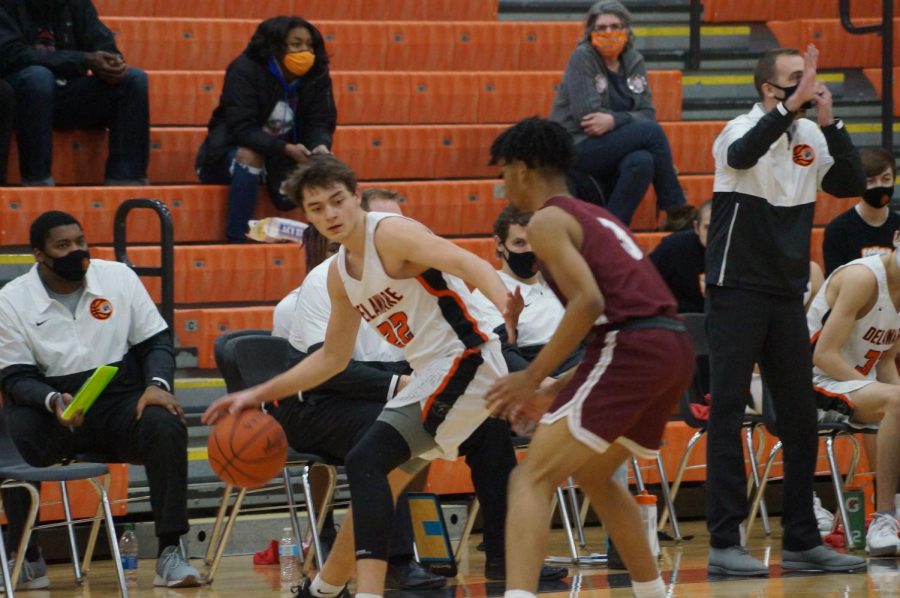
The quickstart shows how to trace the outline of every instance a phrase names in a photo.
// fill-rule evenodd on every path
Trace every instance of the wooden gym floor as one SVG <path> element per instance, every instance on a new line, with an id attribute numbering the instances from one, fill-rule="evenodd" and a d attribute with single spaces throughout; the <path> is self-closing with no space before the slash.
<path id="1" fill-rule="evenodd" d="M 900 597 L 900 559 L 870 559 L 869 572 L 849 575 L 783 573 L 777 565 L 780 559 L 780 528 L 773 522 L 774 533 L 771 538 L 753 537 L 750 552 L 772 563 L 770 578 L 753 580 L 709 580 L 706 572 L 707 536 L 704 521 L 683 523 L 684 535 L 695 537 L 680 544 L 663 541 L 661 565 L 670 596 L 695 597 L 756 597 L 765 598 L 798 597 Z M 280 594 L 278 566 L 253 566 L 251 556 L 224 557 L 213 586 L 193 589 L 167 589 L 152 587 L 154 560 L 147 559 L 140 562 L 138 587 L 130 593 L 134 597 L 241 598 Z M 503 595 L 503 582 L 487 582 L 483 576 L 484 556 L 475 549 L 481 535 L 474 535 L 460 565 L 460 576 L 445 589 L 421 592 L 388 591 L 386 598 L 478 598 Z M 590 598 L 631 596 L 628 575 L 616 572 L 609 575 L 605 567 L 570 569 L 570 578 L 540 587 L 541 595 L 550 598 Z M 83 587 L 74 584 L 71 566 L 67 563 L 50 565 L 51 589 L 20 593 L 28 598 L 83 598 L 112 597 L 118 595 L 114 569 L 108 560 L 95 563 Z M 584 554 L 601 550 L 605 536 L 600 528 L 587 528 L 588 545 Z M 551 554 L 566 554 L 563 531 L 554 530 L 551 539 Z M 266 541 L 260 540 L 260 550 Z"/>

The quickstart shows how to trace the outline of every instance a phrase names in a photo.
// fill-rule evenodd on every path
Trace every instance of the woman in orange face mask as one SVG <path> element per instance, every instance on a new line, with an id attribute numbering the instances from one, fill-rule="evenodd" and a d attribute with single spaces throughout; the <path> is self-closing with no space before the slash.
<path id="1" fill-rule="evenodd" d="M 285 211 L 296 206 L 280 192 L 281 182 L 293 168 L 312 154 L 329 153 L 336 124 L 336 111 L 329 70 L 329 62 L 322 35 L 313 25 L 299 17 L 281 16 L 262 21 L 245 51 L 228 66 L 219 104 L 209 121 L 207 137 L 199 149 L 196 162 L 197 174 L 204 184 L 229 184 L 226 237 L 229 242 L 246 242 L 247 222 L 253 216 L 259 185 L 264 181 L 275 206 Z"/>
<path id="2" fill-rule="evenodd" d="M 634 48 L 630 13 L 619 1 L 603 0 L 593 5 L 586 18 L 584 39 L 577 46 L 570 59 L 553 105 L 551 119 L 561 123 L 572 135 L 576 144 L 577 158 L 569 177 L 572 191 L 580 198 L 602 204 L 628 225 L 636 208 L 652 181 L 658 197 L 658 209 L 669 210 L 686 203 L 673 166 L 670 147 L 663 131 L 657 122 L 643 56 Z"/>

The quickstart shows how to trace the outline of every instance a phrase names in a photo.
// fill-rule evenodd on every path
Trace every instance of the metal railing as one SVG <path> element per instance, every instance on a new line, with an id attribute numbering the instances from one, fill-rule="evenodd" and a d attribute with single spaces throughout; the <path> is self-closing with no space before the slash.
<path id="1" fill-rule="evenodd" d="M 688 53 L 686 57 L 686 68 L 692 70 L 696 70 L 700 68 L 701 58 L 701 21 L 703 6 L 701 0 L 690 0 L 690 11 L 689 16 L 690 20 L 689 45 Z"/>
<path id="2" fill-rule="evenodd" d="M 174 238 L 172 217 L 168 207 L 162 202 L 156 199 L 137 198 L 124 201 L 117 209 L 114 221 L 114 248 L 116 260 L 129 266 L 140 276 L 156 276 L 161 278 L 162 291 L 161 296 L 160 311 L 174 336 Z M 156 213 L 160 226 L 160 266 L 135 266 L 127 256 L 127 216 L 132 209 L 150 209 Z"/>
<path id="3" fill-rule="evenodd" d="M 893 113 L 894 109 L 893 88 L 893 12 L 894 0 L 882 0 L 882 23 L 865 26 L 856 26 L 852 23 L 850 13 L 851 0 L 840 0 L 839 6 L 841 23 L 849 33 L 859 35 L 873 33 L 880 34 L 882 38 L 882 109 L 881 114 L 882 136 L 882 146 L 891 152 L 893 148 Z"/>

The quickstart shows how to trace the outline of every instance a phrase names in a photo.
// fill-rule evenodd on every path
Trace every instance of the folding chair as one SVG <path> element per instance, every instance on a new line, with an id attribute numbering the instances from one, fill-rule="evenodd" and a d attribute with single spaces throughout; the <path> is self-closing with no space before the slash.
<path id="1" fill-rule="evenodd" d="M 706 417 L 695 411 L 696 407 L 705 405 L 704 397 L 707 384 L 704 379 L 708 374 L 698 364 L 692 384 L 681 398 L 679 416 L 687 425 L 696 430 L 687 443 L 669 493 L 670 499 L 663 508 L 658 525 L 658 530 L 663 530 L 669 517 L 670 509 L 678 494 L 689 460 L 698 441 L 706 434 L 708 422 Z M 754 442 L 754 433 L 759 432 L 761 437 L 761 419 L 757 416 L 747 415 L 743 425 L 751 472 L 751 476 L 748 480 L 748 497 L 752 494 L 753 489 L 760 486 L 759 473 L 759 455 L 757 451 L 762 449 L 762 441 Z M 696 358 L 701 359 L 709 356 L 709 347 L 705 329 L 705 314 L 695 313 L 682 314 L 687 330 L 692 340 Z M 768 536 L 771 532 L 765 501 L 761 499 L 760 509 L 765 532 Z"/>
<path id="2" fill-rule="evenodd" d="M 844 491 L 845 481 L 839 470 L 834 450 L 834 441 L 839 438 L 846 438 L 850 440 L 853 451 L 846 479 L 847 484 L 852 480 L 856 473 L 860 455 L 860 446 L 856 437 L 856 433 L 877 434 L 877 428 L 873 427 L 857 428 L 844 422 L 825 422 L 817 424 L 817 434 L 825 439 L 826 454 L 840 518 L 844 525 L 844 530 L 847 548 L 853 546 Z M 769 477 L 777 455 L 782 450 L 782 442 L 779 440 L 770 451 L 763 470 L 760 484 L 754 496 L 745 529 L 745 537 L 749 538 L 759 505 L 762 500 Z M 779 434 L 776 411 L 770 391 L 764 381 L 763 386 L 763 422 L 768 432 L 778 438 Z"/>
<path id="3" fill-rule="evenodd" d="M 233 392 L 253 386 L 287 370 L 290 345 L 286 339 L 271 336 L 268 331 L 250 330 L 241 330 L 228 333 L 217 338 L 215 345 L 215 353 L 217 364 L 224 377 L 228 391 Z M 287 499 L 287 506 L 296 537 L 301 539 L 301 529 L 291 479 L 291 468 L 299 467 L 309 521 L 309 533 L 313 543 L 304 560 L 304 573 L 308 572 L 313 556 L 320 570 L 323 564 L 320 534 L 323 521 L 320 517 L 331 503 L 337 480 L 336 462 L 316 454 L 300 453 L 289 449 L 288 462 L 282 472 L 282 480 Z M 234 489 L 231 485 L 226 485 L 210 538 L 205 561 L 208 567 L 205 583 L 212 583 L 248 489 L 240 489 L 229 511 L 229 505 Z M 309 474 L 315 466 L 324 468 L 328 480 L 321 507 L 317 508 L 314 503 Z"/>
<path id="4" fill-rule="evenodd" d="M 121 597 L 127 598 L 128 592 L 122 566 L 107 488 L 109 481 L 109 470 L 106 465 L 94 463 L 75 463 L 60 467 L 33 467 L 26 462 L 17 449 L 7 431 L 4 409 L 0 409 L 0 480 L 0 488 L 24 488 L 30 495 L 30 509 L 17 550 L 13 570 L 9 571 L 5 545 L 0 534 L 0 566 L 3 572 L 6 595 L 12 598 L 15 584 L 18 579 L 24 562 L 25 554 L 38 512 L 40 499 L 37 489 L 31 484 L 38 482 L 58 482 L 61 488 L 66 519 L 61 523 L 45 525 L 40 527 L 66 526 L 73 559 L 73 566 L 76 582 L 82 583 L 84 574 L 88 569 L 101 518 L 105 521 L 110 548 L 116 569 Z M 67 482 L 76 480 L 89 480 L 99 495 L 100 501 L 97 514 L 93 519 L 91 538 L 86 551 L 84 567 L 80 567 L 73 526 L 66 487 Z M 104 482 L 97 481 L 102 477 Z"/>

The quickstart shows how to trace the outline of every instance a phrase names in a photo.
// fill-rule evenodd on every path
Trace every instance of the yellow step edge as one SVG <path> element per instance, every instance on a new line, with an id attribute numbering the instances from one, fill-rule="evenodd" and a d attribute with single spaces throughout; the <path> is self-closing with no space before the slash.
<path id="1" fill-rule="evenodd" d="M 632 31 L 636 37 L 686 37 L 690 35 L 690 27 L 686 26 L 654 27 L 633 27 Z M 708 36 L 745 36 L 749 35 L 751 30 L 749 26 L 701 26 L 701 35 Z"/>
<path id="2" fill-rule="evenodd" d="M 848 132 L 851 133 L 881 133 L 882 128 L 880 123 L 851 123 L 845 125 Z M 892 128 L 892 132 L 900 132 L 900 123 L 894 122 Z"/>
<path id="3" fill-rule="evenodd" d="M 207 447 L 189 447 L 187 451 L 188 461 L 204 461 L 208 460 L 208 451 Z"/>
<path id="4" fill-rule="evenodd" d="M 34 256 L 29 254 L 0 254 L 0 264 L 12 265 L 13 264 L 34 264 Z"/>
<path id="5" fill-rule="evenodd" d="M 753 76 L 749 74 L 736 74 L 732 75 L 698 75 L 682 76 L 682 82 L 683 86 L 698 85 L 732 85 L 753 84 Z M 846 76 L 842 73 L 818 73 L 817 78 L 826 83 L 843 83 Z"/>
<path id="6" fill-rule="evenodd" d="M 210 388 L 225 388 L 225 383 L 223 378 L 178 378 L 174 381 L 176 389 Z"/>

